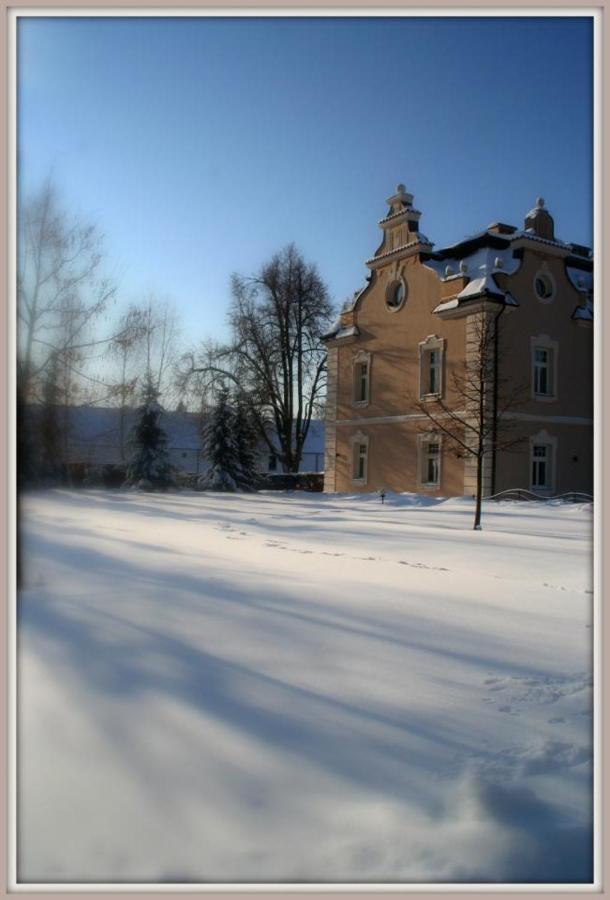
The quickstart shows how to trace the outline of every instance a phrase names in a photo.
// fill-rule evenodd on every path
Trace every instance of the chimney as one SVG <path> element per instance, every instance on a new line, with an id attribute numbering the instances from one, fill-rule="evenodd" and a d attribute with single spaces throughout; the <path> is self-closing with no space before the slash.
<path id="1" fill-rule="evenodd" d="M 524 222 L 524 226 L 525 230 L 533 231 L 533 233 L 542 238 L 549 240 L 554 240 L 554 221 L 550 214 L 544 207 L 544 200 L 540 197 L 537 198 L 535 207 L 527 213 Z"/>

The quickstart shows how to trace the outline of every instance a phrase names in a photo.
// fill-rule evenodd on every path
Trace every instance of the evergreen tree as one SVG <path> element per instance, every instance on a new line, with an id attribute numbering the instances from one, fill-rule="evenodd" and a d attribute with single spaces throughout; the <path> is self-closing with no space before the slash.
<path id="1" fill-rule="evenodd" d="M 240 471 L 239 456 L 235 433 L 235 421 L 236 415 L 229 402 L 229 391 L 224 387 L 219 393 L 218 400 L 203 429 L 203 448 L 210 465 L 209 471 L 199 479 L 199 487 L 204 490 L 223 491 L 237 491 L 240 486 Z"/>
<path id="2" fill-rule="evenodd" d="M 127 468 L 125 485 L 146 490 L 166 490 L 174 485 L 173 468 L 170 463 L 167 448 L 167 435 L 158 422 L 163 410 L 157 401 L 158 392 L 149 378 L 144 391 L 142 405 L 138 408 L 136 421 L 130 440 L 132 453 Z"/>
<path id="3" fill-rule="evenodd" d="M 238 470 L 237 481 L 240 489 L 246 491 L 256 490 L 257 475 L 256 466 L 258 439 L 258 435 L 251 411 L 244 398 L 238 398 L 235 406 L 234 423 L 234 431 Z"/>

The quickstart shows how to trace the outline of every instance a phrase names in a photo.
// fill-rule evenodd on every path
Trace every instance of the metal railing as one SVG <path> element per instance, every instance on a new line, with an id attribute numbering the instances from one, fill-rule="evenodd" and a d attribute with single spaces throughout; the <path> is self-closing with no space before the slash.
<path id="1" fill-rule="evenodd" d="M 546 495 L 538 494 L 529 490 L 520 488 L 508 489 L 492 495 L 483 498 L 483 500 L 513 500 L 535 502 L 543 502 L 556 501 L 589 503 L 593 503 L 593 496 L 587 493 L 581 492 L 567 492 L 555 495 Z"/>

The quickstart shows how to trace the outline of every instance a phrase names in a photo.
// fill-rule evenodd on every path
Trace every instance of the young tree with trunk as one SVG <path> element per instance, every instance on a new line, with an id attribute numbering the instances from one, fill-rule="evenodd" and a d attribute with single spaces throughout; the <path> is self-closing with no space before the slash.
<path id="1" fill-rule="evenodd" d="M 182 383 L 194 376 L 212 381 L 218 377 L 233 383 L 243 401 L 248 405 L 260 438 L 272 452 L 276 452 L 286 472 L 298 471 L 312 416 L 317 412 L 324 392 L 326 355 L 321 340 L 333 313 L 327 290 L 314 265 L 307 263 L 293 245 L 289 245 L 263 266 L 256 276 L 247 278 L 235 274 L 232 279 L 232 302 L 228 313 L 232 339 L 227 346 L 215 348 L 205 347 L 202 355 L 190 354 L 183 358 Z M 277 436 L 279 448 L 272 441 L 273 431 Z"/>
<path id="2" fill-rule="evenodd" d="M 454 368 L 450 375 L 447 398 L 436 393 L 416 401 L 414 405 L 427 419 L 426 434 L 431 430 L 443 436 L 443 443 L 447 450 L 474 464 L 476 475 L 474 530 L 480 530 L 485 465 L 487 461 L 492 462 L 497 452 L 517 448 L 524 439 L 514 434 L 514 422 L 509 416 L 525 399 L 525 387 L 501 376 L 502 352 L 499 324 L 504 308 L 484 301 L 479 311 L 471 313 L 467 327 L 465 360 Z"/>

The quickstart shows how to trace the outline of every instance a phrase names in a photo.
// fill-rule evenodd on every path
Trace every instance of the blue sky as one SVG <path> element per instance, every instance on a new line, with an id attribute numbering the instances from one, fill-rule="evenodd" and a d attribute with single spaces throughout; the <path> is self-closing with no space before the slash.
<path id="1" fill-rule="evenodd" d="M 134 301 L 150 289 L 173 300 L 182 317 L 186 342 L 224 337 L 230 273 L 252 274 L 275 251 L 293 240 L 307 259 L 316 262 L 337 304 L 365 282 L 365 261 L 380 243 L 377 223 L 397 182 L 404 182 L 422 213 L 421 228 L 437 246 L 453 243 L 497 220 L 519 225 L 539 194 L 555 217 L 557 236 L 589 245 L 592 241 L 592 21 L 585 18 L 52 18 L 21 18 L 18 33 L 18 160 L 20 188 L 27 191 L 51 172 L 70 208 L 99 223 L 106 237 L 109 264 L 120 276 L 119 303 Z"/>

